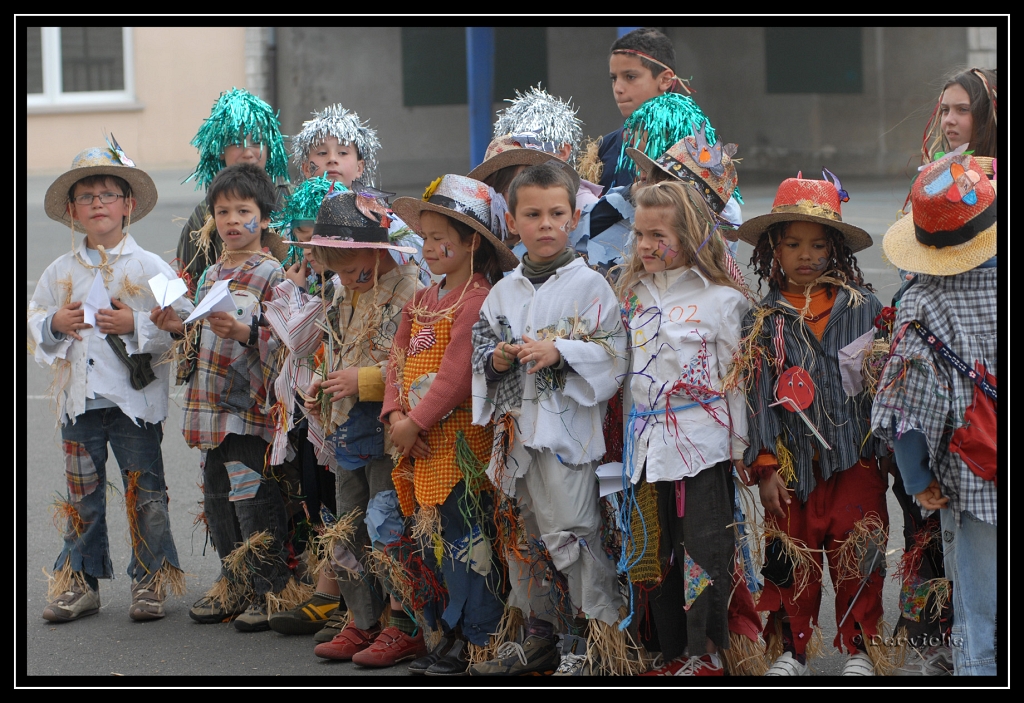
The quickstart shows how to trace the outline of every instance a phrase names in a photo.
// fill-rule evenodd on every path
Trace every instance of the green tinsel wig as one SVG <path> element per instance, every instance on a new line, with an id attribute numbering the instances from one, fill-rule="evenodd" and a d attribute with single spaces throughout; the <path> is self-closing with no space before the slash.
<path id="1" fill-rule="evenodd" d="M 200 157 L 197 168 L 185 181 L 196 180 L 196 188 L 209 186 L 216 174 L 226 166 L 223 157 L 225 147 L 243 144 L 247 141 L 260 143 L 269 150 L 265 169 L 272 179 L 288 179 L 287 160 L 278 118 L 269 104 L 244 89 L 233 88 L 220 95 L 207 118 L 191 142 L 199 151 Z"/>
<path id="2" fill-rule="evenodd" d="M 277 229 L 289 228 L 294 221 L 315 221 L 319 208 L 324 197 L 331 190 L 332 182 L 326 178 L 325 173 L 308 179 L 294 189 L 291 194 L 285 198 L 285 203 L 281 211 L 273 213 L 271 226 Z M 333 182 L 336 191 L 344 192 L 348 190 L 342 182 Z"/>

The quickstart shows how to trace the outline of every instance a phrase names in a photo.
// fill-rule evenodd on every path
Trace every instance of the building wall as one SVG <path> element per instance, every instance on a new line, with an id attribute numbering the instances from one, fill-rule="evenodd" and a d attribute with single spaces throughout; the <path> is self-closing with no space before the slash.
<path id="1" fill-rule="evenodd" d="M 29 174 L 62 172 L 68 168 L 74 155 L 85 148 L 103 144 L 103 134 L 112 133 L 137 165 L 148 170 L 182 168 L 185 176 L 195 165 L 198 153 L 189 143 L 221 92 L 232 87 L 246 87 L 245 27 L 198 28 L 194 27 L 135 27 L 133 33 L 136 98 L 142 109 L 123 111 L 56 112 L 51 114 L 31 114 L 27 117 L 26 132 Z"/>

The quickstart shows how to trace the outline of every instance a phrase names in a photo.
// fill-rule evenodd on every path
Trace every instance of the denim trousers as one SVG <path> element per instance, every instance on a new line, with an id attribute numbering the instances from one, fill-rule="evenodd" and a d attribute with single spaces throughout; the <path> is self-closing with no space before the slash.
<path id="1" fill-rule="evenodd" d="M 129 510 L 128 521 L 132 547 L 127 573 L 134 581 L 142 580 L 159 570 L 165 561 L 176 568 L 180 565 L 171 532 L 167 506 L 168 502 L 161 449 L 162 425 L 142 422 L 138 425 L 117 407 L 88 410 L 61 428 L 68 493 L 69 516 L 64 537 L 64 546 L 54 565 L 55 570 L 68 565 L 73 571 L 85 573 L 96 578 L 113 578 L 106 522 L 107 477 L 105 468 L 108 442 L 112 449 L 120 470 L 124 497 Z"/>
<path id="2" fill-rule="evenodd" d="M 287 564 L 288 518 L 281 487 L 276 479 L 263 469 L 268 443 L 257 436 L 229 434 L 219 446 L 206 452 L 203 463 L 204 489 L 204 509 L 213 543 L 222 561 L 222 574 L 234 587 L 251 595 L 260 596 L 269 592 L 277 593 L 285 587 L 291 575 Z M 244 584 L 240 582 L 223 567 L 225 558 L 246 540 L 261 532 L 268 532 L 272 539 L 265 553 L 255 554 L 248 558 Z"/>
<path id="3" fill-rule="evenodd" d="M 957 526 L 955 516 L 950 509 L 940 511 L 945 571 L 952 583 L 953 619 L 951 634 L 954 676 L 996 676 L 997 550 L 997 526 L 979 520 L 967 511 L 960 512 L 961 524 Z"/>

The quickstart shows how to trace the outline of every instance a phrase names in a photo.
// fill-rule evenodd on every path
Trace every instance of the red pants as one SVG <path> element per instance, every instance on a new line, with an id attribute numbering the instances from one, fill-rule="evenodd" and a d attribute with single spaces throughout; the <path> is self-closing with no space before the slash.
<path id="1" fill-rule="evenodd" d="M 861 586 L 861 577 L 856 574 L 839 574 L 835 562 L 835 551 L 850 534 L 856 523 L 871 514 L 878 515 L 887 533 L 889 523 L 885 496 L 888 485 L 887 476 L 879 470 L 874 458 L 860 461 L 848 469 L 835 474 L 827 481 L 822 480 L 815 461 L 816 486 L 803 505 L 794 497 L 789 506 L 782 505 L 788 516 L 783 519 L 774 518 L 779 528 L 796 541 L 812 549 L 826 549 L 830 575 L 836 590 L 835 608 L 837 625 L 843 617 Z M 812 624 L 817 624 L 821 598 L 821 580 L 813 571 L 809 585 L 797 597 L 795 585 L 783 589 L 766 579 L 764 591 L 758 603 L 758 609 L 771 612 L 765 627 L 766 640 L 775 633 L 775 618 L 783 614 L 787 615 L 796 654 L 804 655 L 812 630 Z M 877 623 L 883 614 L 882 599 L 883 577 L 876 568 L 871 574 L 832 644 L 842 651 L 844 643 L 848 653 L 856 652 L 856 643 L 866 645 L 871 636 L 877 634 Z M 821 565 L 821 553 L 815 553 L 813 557 Z"/>

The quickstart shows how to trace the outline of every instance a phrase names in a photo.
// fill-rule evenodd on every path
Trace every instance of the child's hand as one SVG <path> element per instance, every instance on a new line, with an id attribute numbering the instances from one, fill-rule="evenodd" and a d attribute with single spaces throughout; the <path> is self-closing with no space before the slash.
<path id="1" fill-rule="evenodd" d="M 560 354 L 555 345 L 553 340 L 532 340 L 524 334 L 518 357 L 520 363 L 534 362 L 533 366 L 527 370 L 529 374 L 533 374 L 544 368 L 557 364 L 561 358 Z"/>
<path id="2" fill-rule="evenodd" d="M 770 475 L 759 482 L 759 490 L 761 503 L 766 511 L 780 518 L 786 518 L 786 513 L 782 506 L 783 501 L 788 506 L 791 502 L 787 486 L 778 473 L 773 471 Z"/>
<path id="3" fill-rule="evenodd" d="M 111 299 L 112 309 L 99 309 L 96 313 L 96 325 L 100 332 L 107 334 L 125 335 L 134 332 L 134 311 L 120 300 Z"/>
<path id="4" fill-rule="evenodd" d="M 323 379 L 316 377 L 307 389 L 303 395 L 304 399 L 303 403 L 308 415 L 312 416 L 319 420 L 320 416 L 320 404 L 317 398 L 321 385 Z"/>
<path id="5" fill-rule="evenodd" d="M 325 393 L 332 393 L 332 401 L 337 401 L 346 397 L 358 395 L 358 367 L 354 367 L 345 369 L 333 371 L 329 373 L 327 379 L 320 384 Z"/>
<path id="6" fill-rule="evenodd" d="M 163 331 L 178 335 L 184 335 L 184 324 L 174 309 L 169 306 L 162 308 L 158 306 L 152 309 L 150 315 L 151 322 Z"/>
<path id="7" fill-rule="evenodd" d="M 940 486 L 934 477 L 928 487 L 923 491 L 915 495 L 915 497 L 923 508 L 930 510 L 938 510 L 948 508 L 948 497 L 942 496 Z"/>
<path id="8" fill-rule="evenodd" d="M 496 346 L 492 354 L 491 361 L 492 366 L 496 372 L 503 373 L 509 369 L 519 354 L 521 346 L 509 344 L 504 342 L 499 342 Z"/>
<path id="9" fill-rule="evenodd" d="M 413 420 L 406 417 L 392 424 L 390 432 L 392 441 L 397 449 L 406 457 L 411 456 L 416 459 L 425 458 L 430 455 L 430 450 L 425 440 L 427 435 Z"/>
<path id="10" fill-rule="evenodd" d="M 304 260 L 301 258 L 291 266 L 285 269 L 285 277 L 297 285 L 301 289 L 305 289 L 306 285 L 306 265 Z"/>
<path id="11" fill-rule="evenodd" d="M 92 326 L 84 322 L 84 310 L 81 309 L 82 303 L 81 301 L 66 304 L 55 312 L 51 319 L 51 331 L 69 336 L 78 341 L 82 341 L 82 337 L 75 331 L 78 330 L 91 328 Z"/>
<path id="12" fill-rule="evenodd" d="M 407 417 L 404 412 L 399 410 L 395 410 L 390 413 L 387 420 L 388 425 L 392 426 Z"/>
<path id="13" fill-rule="evenodd" d="M 219 311 L 212 313 L 207 317 L 210 329 L 219 337 L 223 339 L 232 339 L 247 344 L 250 336 L 251 327 L 238 320 L 232 313 Z"/>
<path id="14" fill-rule="evenodd" d="M 733 465 L 742 483 L 747 486 L 752 485 L 748 469 L 742 459 L 733 461 Z"/>

